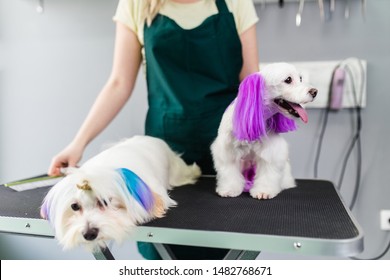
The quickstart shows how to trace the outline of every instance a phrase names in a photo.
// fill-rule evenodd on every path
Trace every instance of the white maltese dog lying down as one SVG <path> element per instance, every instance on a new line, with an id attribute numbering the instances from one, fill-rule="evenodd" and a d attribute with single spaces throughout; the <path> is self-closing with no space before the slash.
<path id="1" fill-rule="evenodd" d="M 217 137 L 211 147 L 215 168 L 217 172 L 217 193 L 223 197 L 237 197 L 244 191 L 248 191 L 252 197 L 259 199 L 269 199 L 275 197 L 281 190 L 294 187 L 296 184 L 291 172 L 289 161 L 288 148 L 287 142 L 281 137 L 280 133 L 296 130 L 295 119 L 300 118 L 305 124 L 308 120 L 307 113 L 302 107 L 303 104 L 313 101 L 317 94 L 317 90 L 302 81 L 302 77 L 293 65 L 285 63 L 274 63 L 266 66 L 258 73 L 252 74 L 242 81 L 237 97 L 225 111 L 220 124 Z"/>
<path id="2" fill-rule="evenodd" d="M 131 233 L 135 226 L 163 216 L 170 206 L 175 206 L 176 202 L 169 197 L 168 192 L 172 187 L 194 183 L 201 174 L 200 168 L 195 164 L 187 166 L 183 160 L 169 148 L 165 142 L 156 138 L 145 136 L 136 136 L 119 143 L 89 160 L 78 169 L 71 170 L 69 174 L 49 191 L 43 202 L 41 209 L 41 216 L 49 221 L 54 228 L 56 237 L 61 245 L 66 249 L 81 245 L 85 245 L 90 251 L 105 246 L 105 241 L 110 240 L 121 242 Z"/>

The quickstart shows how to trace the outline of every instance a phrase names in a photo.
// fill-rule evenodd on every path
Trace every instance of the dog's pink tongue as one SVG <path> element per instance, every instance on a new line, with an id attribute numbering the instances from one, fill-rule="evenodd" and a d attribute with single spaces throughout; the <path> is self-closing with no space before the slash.
<path id="1" fill-rule="evenodd" d="M 293 108 L 298 114 L 304 123 L 307 123 L 308 121 L 308 117 L 307 113 L 299 104 L 291 103 L 290 104 Z"/>

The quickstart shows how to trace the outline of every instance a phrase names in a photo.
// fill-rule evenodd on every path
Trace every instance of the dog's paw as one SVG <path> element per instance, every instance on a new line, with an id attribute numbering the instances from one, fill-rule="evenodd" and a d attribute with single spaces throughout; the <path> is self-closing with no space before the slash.
<path id="1" fill-rule="evenodd" d="M 269 189 L 261 188 L 255 189 L 257 188 L 253 188 L 250 190 L 250 194 L 253 198 L 261 200 L 270 199 L 271 199 L 278 195 L 280 191 L 276 189 Z"/>
<path id="2" fill-rule="evenodd" d="M 239 196 L 243 192 L 245 185 L 245 181 L 243 177 L 242 177 L 240 173 L 239 176 L 234 177 L 232 173 L 229 174 L 232 176 L 229 176 L 221 177 L 217 179 L 217 184 L 216 191 L 220 197 L 235 197 Z"/>
<path id="3" fill-rule="evenodd" d="M 270 199 L 274 198 L 277 195 L 273 195 L 266 193 L 259 193 L 255 194 L 251 194 L 251 195 L 253 198 L 261 200 Z"/>
<path id="4" fill-rule="evenodd" d="M 219 196 L 224 197 L 235 197 L 239 196 L 242 192 L 242 190 L 241 189 L 223 188 L 217 188 L 216 191 L 217 192 Z"/>

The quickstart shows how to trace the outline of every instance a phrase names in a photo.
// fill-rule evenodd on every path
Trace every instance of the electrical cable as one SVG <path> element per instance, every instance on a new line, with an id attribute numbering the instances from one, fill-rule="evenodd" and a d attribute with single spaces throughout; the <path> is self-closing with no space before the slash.
<path id="1" fill-rule="evenodd" d="M 346 155 L 344 159 L 338 185 L 338 189 L 341 189 L 342 184 L 347 164 L 348 164 L 349 158 L 356 143 L 357 143 L 357 157 L 356 176 L 355 185 L 351 202 L 349 207 L 351 210 L 354 206 L 356 201 L 360 186 L 361 174 L 362 160 L 361 141 L 360 134 L 362 126 L 361 114 L 361 110 L 363 94 L 364 84 L 363 85 L 364 77 L 364 69 L 362 65 L 360 60 L 358 60 L 361 75 L 360 92 L 360 101 L 358 98 L 352 71 L 347 63 L 344 68 L 348 73 L 351 79 L 352 89 L 354 99 L 356 115 L 356 131 L 354 136 L 349 147 Z"/>
<path id="2" fill-rule="evenodd" d="M 334 79 L 334 74 L 336 70 L 340 65 L 339 63 L 334 69 L 332 73 L 332 76 L 330 84 L 329 89 L 328 105 L 327 106 L 324 114 L 323 119 L 321 130 L 318 142 L 314 165 L 314 178 L 318 178 L 318 169 L 320 156 L 322 148 L 322 146 L 327 126 L 330 109 L 330 98 L 331 90 Z"/>
<path id="3" fill-rule="evenodd" d="M 349 146 L 345 157 L 344 158 L 337 188 L 341 190 L 341 187 L 349 159 L 355 145 L 357 148 L 357 154 L 356 177 L 355 186 L 349 208 L 352 210 L 355 205 L 358 195 L 361 182 L 362 158 L 362 151 L 361 136 L 360 134 L 362 127 L 361 110 L 362 106 L 365 77 L 365 72 L 361 62 L 358 58 L 358 60 L 361 75 L 360 92 L 360 100 L 358 100 L 358 94 L 356 90 L 353 74 L 348 64 L 345 64 L 344 68 L 348 73 L 351 79 L 352 89 L 355 106 L 351 112 L 356 111 L 356 130 Z M 318 169 L 320 156 L 321 152 L 326 129 L 328 123 L 329 113 L 331 110 L 330 106 L 331 90 L 331 86 L 333 82 L 334 72 L 340 65 L 340 64 L 335 67 L 332 76 L 329 92 L 329 102 L 324 114 L 315 160 L 314 169 L 314 177 L 318 178 Z M 350 257 L 350 259 L 357 260 L 378 260 L 385 256 L 390 251 L 390 238 L 384 251 L 376 257 L 365 259 L 354 257 Z"/>
<path id="4" fill-rule="evenodd" d="M 357 146 L 357 156 L 356 179 L 355 186 L 353 194 L 349 208 L 352 210 L 355 205 L 358 196 L 361 180 L 362 158 L 362 153 L 361 140 L 360 133 L 362 128 L 361 111 L 363 95 L 365 77 L 364 68 L 360 60 L 358 60 L 361 75 L 360 92 L 360 100 L 358 100 L 357 92 L 355 86 L 355 81 L 353 77 L 353 73 L 347 63 L 344 68 L 348 73 L 351 79 L 352 84 L 352 88 L 355 106 L 356 118 L 356 130 L 349 147 L 346 155 L 343 162 L 342 169 L 339 180 L 338 187 L 340 189 L 342 184 L 349 158 L 355 145 Z M 390 248 L 390 239 L 387 245 L 383 252 L 377 256 L 372 258 L 364 259 L 353 257 L 349 259 L 358 260 L 378 260 L 385 256 L 389 252 Z M 323 138 L 325 130 L 327 124 L 327 120 L 328 116 L 325 114 L 325 119 L 323 123 L 323 127 L 321 133 L 321 137 Z M 329 107 L 328 106 L 326 113 L 327 114 L 330 112 Z M 322 138 L 319 145 L 320 149 L 322 145 Z M 315 172 L 317 172 L 317 167 L 315 167 Z M 316 156 L 319 157 L 319 152 Z"/>
<path id="5" fill-rule="evenodd" d="M 362 74 L 361 80 L 361 84 L 360 92 L 361 96 L 359 102 L 357 99 L 357 95 L 356 90 L 353 83 L 354 100 L 356 105 L 357 123 L 357 127 L 355 136 L 351 145 L 352 148 L 356 141 L 358 151 L 357 168 L 357 175 L 355 187 L 352 199 L 349 208 L 352 210 L 355 204 L 359 191 L 361 176 L 362 155 L 361 146 L 361 141 L 360 134 L 362 126 L 361 115 L 361 110 L 363 94 L 364 84 L 363 85 L 364 79 L 364 69 L 360 60 L 358 60 L 361 74 Z M 377 256 L 372 258 L 364 259 L 353 257 L 349 259 L 358 260 L 378 260 L 385 256 L 389 252 L 390 248 L 390 238 L 386 247 L 382 253 Z M 346 64 L 346 68 L 351 78 L 353 77 L 351 69 Z M 342 181 L 341 179 L 340 185 Z"/>
<path id="6" fill-rule="evenodd" d="M 323 141 L 325 133 L 327 126 L 330 109 L 329 106 L 328 106 L 325 111 L 321 130 L 318 143 L 317 150 L 315 158 L 314 167 L 314 178 L 318 178 L 318 172 L 319 160 L 322 148 Z"/>
<path id="7" fill-rule="evenodd" d="M 355 187 L 351 201 L 349 207 L 352 210 L 354 208 L 358 195 L 360 187 L 361 177 L 362 156 L 361 147 L 361 141 L 360 136 L 357 140 L 358 152 L 357 166 L 357 170 Z"/>
<path id="8" fill-rule="evenodd" d="M 342 183 L 346 167 L 348 161 L 355 144 L 360 137 L 361 122 L 360 115 L 360 110 L 357 109 L 360 107 L 358 103 L 357 102 L 356 90 L 352 72 L 348 66 L 346 64 L 345 69 L 348 73 L 352 81 L 352 91 L 354 99 L 355 106 L 357 110 L 357 121 L 356 119 L 357 124 L 356 131 L 353 137 L 349 147 L 347 150 L 347 153 L 344 159 L 344 162 L 342 166 L 342 171 L 339 180 L 338 187 L 340 190 Z"/>
<path id="9" fill-rule="evenodd" d="M 378 260 L 385 256 L 389 251 L 390 249 L 390 240 L 389 238 L 388 244 L 384 251 L 382 253 L 375 257 L 371 258 L 365 259 L 354 257 L 350 257 L 350 259 L 357 260 Z"/>
<path id="10" fill-rule="evenodd" d="M 363 94 L 365 77 L 365 73 L 364 68 L 360 60 L 358 60 L 360 69 L 361 76 L 360 93 L 360 98 L 359 102 L 357 99 L 357 95 L 354 95 L 356 107 L 357 119 L 357 132 L 359 135 L 357 142 L 358 148 L 357 146 L 358 151 L 357 168 L 357 177 L 354 191 L 350 205 L 350 209 L 353 209 L 354 206 L 358 196 L 359 190 L 361 183 L 362 157 L 362 153 L 361 140 L 360 134 L 362 126 L 361 114 L 361 110 L 363 98 Z"/>
<path id="11" fill-rule="evenodd" d="M 347 150 L 346 156 L 344 158 L 340 175 L 337 187 L 340 191 L 343 180 L 345 173 L 346 168 L 351 154 L 357 142 L 358 149 L 357 154 L 358 158 L 357 163 L 357 170 L 356 181 L 352 200 L 351 205 L 353 207 L 355 203 L 357 197 L 357 193 L 360 185 L 361 171 L 362 159 L 361 146 L 360 133 L 362 124 L 361 117 L 361 103 L 363 95 L 364 83 L 363 85 L 364 77 L 364 69 L 362 65 L 360 60 L 358 60 L 362 77 L 361 76 L 360 91 L 361 94 L 359 103 L 358 99 L 357 94 L 355 86 L 355 82 L 353 78 L 353 74 L 351 70 L 347 64 L 342 68 L 345 68 L 351 78 L 353 95 L 355 103 L 356 119 L 356 131 L 349 146 Z M 314 167 L 314 177 L 318 179 L 318 171 L 319 161 L 328 120 L 330 110 L 331 90 L 336 69 L 342 65 L 344 61 L 334 68 L 330 85 L 329 92 L 328 105 L 325 111 L 321 130 L 316 153 Z"/>

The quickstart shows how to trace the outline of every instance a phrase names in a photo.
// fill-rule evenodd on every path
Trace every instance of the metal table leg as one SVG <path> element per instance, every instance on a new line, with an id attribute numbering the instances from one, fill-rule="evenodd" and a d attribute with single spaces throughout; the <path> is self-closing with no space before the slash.
<path id="1" fill-rule="evenodd" d="M 160 255 L 163 260 L 176 260 L 176 258 L 171 249 L 169 246 L 169 245 L 158 243 L 153 243 L 154 246 Z"/>
<path id="2" fill-rule="evenodd" d="M 261 252 L 253 251 L 233 250 L 229 250 L 224 259 L 225 260 L 255 260 L 260 253 Z"/>
<path id="3" fill-rule="evenodd" d="M 96 260 L 115 260 L 115 259 L 108 247 L 104 247 L 106 248 L 100 248 L 96 251 L 93 252 L 93 254 Z"/>

